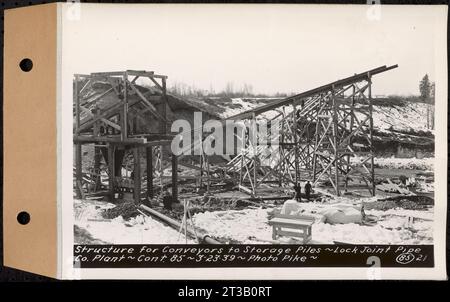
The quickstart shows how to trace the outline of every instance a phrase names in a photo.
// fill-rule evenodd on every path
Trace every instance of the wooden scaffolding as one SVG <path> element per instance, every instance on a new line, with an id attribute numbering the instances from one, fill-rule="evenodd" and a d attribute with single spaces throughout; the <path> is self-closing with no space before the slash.
<path id="1" fill-rule="evenodd" d="M 255 196 L 263 184 L 276 182 L 280 185 L 299 184 L 300 180 L 310 180 L 314 186 L 320 182 L 329 184 L 336 195 L 351 187 L 363 187 L 368 189 L 371 195 L 375 195 L 374 150 L 373 145 L 373 127 L 372 76 L 396 68 L 398 65 L 382 66 L 293 96 L 264 105 L 229 118 L 236 120 L 251 120 L 250 126 L 243 136 L 243 150 L 228 164 L 227 173 L 235 176 L 240 189 Z M 254 137 L 258 124 L 258 118 L 268 120 L 271 124 L 279 124 L 279 131 L 269 135 L 269 142 Z M 266 117 L 268 112 L 274 112 L 271 118 Z"/>
<path id="2" fill-rule="evenodd" d="M 74 81 L 74 119 L 73 138 L 75 158 L 75 185 L 78 198 L 84 196 L 83 173 L 83 157 L 82 146 L 88 144 L 94 145 L 93 170 L 90 174 L 91 180 L 95 182 L 94 191 L 100 188 L 100 163 L 102 158 L 107 165 L 108 183 L 108 195 L 111 201 L 124 194 L 132 194 L 133 200 L 137 203 L 141 203 L 142 193 L 142 187 L 146 188 L 146 198 L 154 198 L 154 175 L 160 176 L 160 185 L 164 174 L 163 155 L 170 152 L 168 147 L 174 137 L 168 133 L 167 107 L 168 103 L 166 88 L 167 76 L 156 74 L 150 71 L 145 71 L 125 70 L 127 71 L 92 73 L 88 75 L 76 74 Z M 132 162 L 131 183 L 124 184 L 123 165 L 124 157 L 127 152 L 132 154 Z M 176 200 L 178 196 L 177 183 L 177 158 L 172 153 L 171 157 L 172 173 L 172 195 Z M 156 122 L 158 130 L 151 133 L 145 133 L 139 130 L 139 123 Z M 150 96 L 145 94 L 135 82 L 139 80 L 148 81 L 153 92 Z M 99 82 L 108 87 L 103 93 L 93 96 L 89 93 L 90 89 Z M 146 183 L 140 166 L 145 153 L 146 161 Z M 148 112 L 155 118 L 150 121 L 142 115 Z M 140 103 L 145 109 L 136 109 Z"/>

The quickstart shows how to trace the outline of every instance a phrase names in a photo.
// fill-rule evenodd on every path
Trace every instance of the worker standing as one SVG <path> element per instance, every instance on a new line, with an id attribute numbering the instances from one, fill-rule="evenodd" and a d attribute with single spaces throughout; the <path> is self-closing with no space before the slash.
<path id="1" fill-rule="evenodd" d="M 306 182 L 308 183 L 306 183 L 304 188 L 305 192 L 305 196 L 308 201 L 310 200 L 310 196 L 312 187 L 309 181 Z"/>
<path id="2" fill-rule="evenodd" d="M 163 200 L 164 209 L 168 210 L 172 210 L 173 197 L 172 199 L 172 197 L 167 190 L 164 190 L 163 197 L 162 202 Z"/>
<path id="3" fill-rule="evenodd" d="M 297 202 L 301 202 L 301 186 L 299 184 L 295 184 L 294 187 L 295 194 L 295 198 Z"/>

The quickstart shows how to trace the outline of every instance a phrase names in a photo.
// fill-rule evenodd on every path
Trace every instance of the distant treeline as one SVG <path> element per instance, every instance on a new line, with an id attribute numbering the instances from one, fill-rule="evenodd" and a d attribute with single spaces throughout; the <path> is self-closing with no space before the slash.
<path id="1" fill-rule="evenodd" d="M 215 91 L 211 85 L 210 89 L 200 89 L 195 87 L 195 85 L 188 85 L 184 83 L 175 83 L 168 88 L 168 92 L 174 94 L 181 96 L 190 97 L 232 97 L 262 98 L 269 97 L 282 98 L 290 96 L 296 93 L 284 93 L 278 92 L 273 94 L 255 93 L 254 94 L 252 85 L 248 84 L 244 84 L 241 86 L 237 87 L 232 83 L 230 82 L 226 84 L 224 89 L 220 91 Z"/>
<path id="2" fill-rule="evenodd" d="M 227 83 L 224 89 L 220 91 L 215 91 L 211 85 L 210 89 L 201 89 L 194 86 L 196 85 L 190 85 L 183 83 L 175 83 L 168 87 L 168 92 L 177 95 L 185 97 L 214 97 L 245 98 L 284 98 L 297 94 L 293 92 L 289 93 L 281 92 L 277 92 L 273 94 L 255 93 L 254 94 L 252 85 L 248 84 L 244 84 L 238 87 L 237 87 L 231 82 Z M 434 104 L 434 97 L 435 99 L 434 90 L 435 86 L 434 82 L 430 82 L 427 75 L 420 81 L 420 95 L 414 95 L 404 96 L 398 95 L 374 96 L 373 98 L 379 101 L 404 102 L 412 102 Z"/>

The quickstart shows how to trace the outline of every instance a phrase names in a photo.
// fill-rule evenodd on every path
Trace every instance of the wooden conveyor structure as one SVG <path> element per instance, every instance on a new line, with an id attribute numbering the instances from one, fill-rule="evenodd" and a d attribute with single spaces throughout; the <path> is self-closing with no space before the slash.
<path id="1" fill-rule="evenodd" d="M 226 119 L 242 122 L 246 125 L 238 137 L 242 147 L 220 171 L 214 174 L 210 170 L 209 156 L 203 153 L 194 169 L 200 171 L 199 182 L 205 181 L 208 185 L 226 180 L 234 182 L 240 190 L 252 196 L 263 196 L 266 189 L 272 190 L 276 187 L 283 189 L 307 180 L 314 185 L 324 184 L 332 188 L 334 194 L 339 195 L 349 188 L 364 188 L 375 196 L 373 129 L 372 77 L 398 67 L 394 65 L 378 67 L 283 99 L 276 100 Z M 185 155 L 171 156 L 172 160 L 163 162 L 164 146 L 169 146 L 174 136 L 168 134 L 166 77 L 152 72 L 127 70 L 122 72 L 93 73 L 89 75 L 75 75 L 74 114 L 75 118 L 74 133 L 76 182 L 83 183 L 81 145 L 94 143 L 95 151 L 94 170 L 99 170 L 99 158 L 104 158 L 110 172 L 109 183 L 110 195 L 114 197 L 121 175 L 122 162 L 125 152 L 132 151 L 134 159 L 133 184 L 134 200 L 139 201 L 142 187 L 147 187 L 147 197 L 153 198 L 154 175 L 162 176 L 165 168 L 172 165 L 172 180 L 173 196 L 177 198 L 177 165 Z M 136 124 L 149 122 L 142 114 L 148 112 L 157 123 L 158 129 L 149 133 L 141 132 Z M 84 94 L 88 87 L 99 80 L 111 87 L 100 95 L 92 96 Z M 212 137 L 208 134 L 199 134 L 202 129 L 194 129 L 193 136 L 201 136 L 201 140 L 196 140 L 187 148 L 203 150 L 203 143 Z M 148 79 L 157 93 L 147 94 L 135 82 L 140 78 Z M 141 186 L 144 179 L 139 167 L 143 149 L 146 153 L 147 163 L 147 175 L 145 183 Z M 109 93 L 117 95 L 113 102 L 102 103 Z M 262 125 L 266 125 L 266 131 L 260 132 Z M 179 164 L 190 166 L 185 161 Z M 227 121 L 221 120 L 222 126 Z"/>
<path id="2" fill-rule="evenodd" d="M 228 163 L 227 173 L 235 177 L 240 189 L 252 195 L 258 195 L 268 183 L 277 183 L 281 186 L 298 183 L 308 179 L 314 186 L 320 182 L 329 184 L 336 195 L 351 187 L 363 187 L 368 189 L 371 195 L 375 195 L 373 131 L 372 77 L 397 67 L 398 66 L 383 66 L 357 74 L 287 98 L 276 101 L 236 115 L 228 119 L 252 121 L 242 137 L 242 151 Z M 269 121 L 271 125 L 278 124 L 278 130 L 273 133 L 269 132 L 269 143 L 266 137 L 260 139 L 256 130 L 259 126 L 258 119 Z M 266 117 L 270 111 L 275 113 L 270 119 Z M 357 156 L 361 161 L 351 160 Z"/>

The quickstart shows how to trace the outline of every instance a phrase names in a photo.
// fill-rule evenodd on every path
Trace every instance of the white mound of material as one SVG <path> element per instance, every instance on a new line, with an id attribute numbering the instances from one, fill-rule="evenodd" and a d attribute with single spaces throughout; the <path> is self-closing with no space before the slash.
<path id="1" fill-rule="evenodd" d="M 120 216 L 111 220 L 104 220 L 101 215 L 102 210 L 114 207 L 113 204 L 105 202 L 75 201 L 75 225 L 87 230 L 94 238 L 112 244 L 182 244 L 186 242 L 184 235 L 180 235 L 178 231 L 148 216 L 140 215 L 126 221 Z M 188 243 L 194 243 L 196 242 L 188 238 Z"/>
<path id="2" fill-rule="evenodd" d="M 356 209 L 352 207 L 348 207 L 350 208 L 343 209 L 335 208 L 331 208 L 326 210 L 320 213 L 326 217 L 325 221 L 326 223 L 335 224 L 357 223 L 361 223 L 362 221 L 362 216 L 361 212 Z"/>

